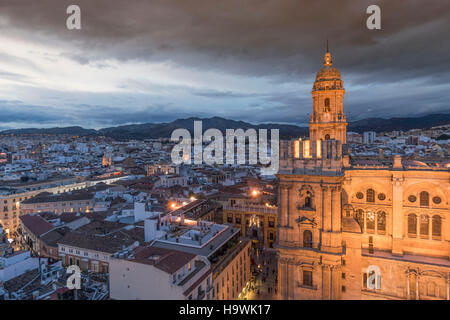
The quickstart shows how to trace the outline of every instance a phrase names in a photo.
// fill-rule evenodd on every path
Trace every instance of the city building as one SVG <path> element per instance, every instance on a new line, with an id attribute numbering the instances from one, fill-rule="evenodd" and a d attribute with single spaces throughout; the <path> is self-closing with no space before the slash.
<path id="1" fill-rule="evenodd" d="M 208 264 L 199 257 L 194 254 L 175 250 L 160 248 L 151 246 L 147 247 L 139 247 L 129 251 L 116 253 L 111 259 L 110 264 L 110 298 L 120 300 L 180 300 L 189 299 L 202 300 L 206 297 L 205 292 L 211 285 L 211 277 Z"/>
<path id="2" fill-rule="evenodd" d="M 183 214 L 177 215 L 168 214 L 162 217 L 144 220 L 145 238 L 146 246 L 116 252 L 110 260 L 111 298 L 116 299 L 174 299 L 216 300 L 225 299 L 238 299 L 247 287 L 250 280 L 250 240 L 240 238 L 240 229 L 227 225 L 222 225 L 207 221 L 199 221 L 188 219 Z"/>
<path id="3" fill-rule="evenodd" d="M 278 294 L 280 299 L 431 299 L 450 300 L 450 173 L 447 163 L 428 164 L 418 161 L 403 159 L 399 154 L 382 160 L 376 156 L 363 160 L 349 155 L 345 139 L 345 118 L 342 107 L 343 89 L 340 72 L 332 66 L 330 52 L 326 52 L 324 65 L 317 74 L 312 93 L 314 106 L 310 124 L 310 140 L 283 141 L 280 146 L 279 201 L 278 237 L 276 246 L 279 252 L 278 271 Z"/>
<path id="4" fill-rule="evenodd" d="M 88 185 L 78 177 L 72 177 L 53 180 L 49 180 L 40 182 L 25 183 L 17 184 L 13 186 L 4 186 L 0 185 L 0 222 L 3 226 L 7 234 L 11 237 L 19 226 L 19 217 L 21 214 L 21 203 L 43 192 L 46 192 L 56 194 L 84 188 Z"/>
<path id="5" fill-rule="evenodd" d="M 53 225 L 37 214 L 27 214 L 20 217 L 20 226 L 18 230 L 19 236 L 19 243 L 21 247 L 27 250 L 36 255 L 40 255 L 41 251 L 41 246 L 40 239 L 41 237 L 55 228 Z"/>
<path id="6" fill-rule="evenodd" d="M 376 138 L 376 132 L 370 131 L 363 133 L 363 143 L 366 144 L 373 144 Z"/>
<path id="7" fill-rule="evenodd" d="M 116 251 L 135 247 L 144 242 L 144 229 L 136 225 L 130 225 L 116 222 L 102 221 L 93 221 L 74 230 L 68 233 L 57 241 L 59 258 L 61 259 L 63 266 L 77 265 L 83 271 L 90 271 L 96 273 L 109 273 L 109 268 L 110 258 Z"/>
<path id="8" fill-rule="evenodd" d="M 12 248 L 5 253 L 0 257 L 0 282 L 5 282 L 12 279 L 17 277 L 29 271 L 34 269 L 39 268 L 40 259 L 35 257 L 31 257 L 30 252 L 22 250 L 20 251 L 14 251 Z"/>
<path id="9" fill-rule="evenodd" d="M 79 191 L 77 192 L 57 194 L 42 193 L 30 199 L 22 201 L 20 209 L 22 214 L 28 214 L 38 212 L 52 212 L 58 215 L 60 215 L 65 212 L 89 212 L 94 206 L 94 194 L 86 191 Z"/>
<path id="10" fill-rule="evenodd" d="M 229 198 L 227 203 L 223 207 L 223 223 L 231 223 L 240 228 L 242 234 L 251 239 L 254 248 L 272 248 L 276 240 L 277 229 L 278 211 L 277 207 L 266 202 L 262 202 L 258 199 L 250 199 L 246 197 L 239 197 L 235 196 Z"/>

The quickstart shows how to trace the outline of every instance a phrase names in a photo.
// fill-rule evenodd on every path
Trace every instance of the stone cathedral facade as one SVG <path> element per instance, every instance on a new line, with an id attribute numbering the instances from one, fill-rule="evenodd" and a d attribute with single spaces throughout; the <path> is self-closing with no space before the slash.
<path id="1" fill-rule="evenodd" d="M 323 66 L 317 74 L 312 90 L 313 112 L 310 118 L 310 140 L 293 140 L 280 142 L 279 201 L 279 211 L 276 247 L 278 251 L 278 299 L 431 299 L 450 300 L 450 170 L 448 164 L 438 163 L 433 166 L 395 156 L 391 159 L 357 160 L 348 155 L 346 143 L 346 118 L 343 106 L 345 91 L 339 70 L 333 67 L 331 55 L 327 48 Z"/>

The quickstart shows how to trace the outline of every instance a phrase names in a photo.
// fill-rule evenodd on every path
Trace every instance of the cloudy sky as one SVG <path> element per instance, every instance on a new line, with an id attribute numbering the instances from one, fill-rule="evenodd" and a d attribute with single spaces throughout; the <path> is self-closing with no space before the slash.
<path id="1" fill-rule="evenodd" d="M 192 116 L 204 117 L 217 116 L 252 122 L 276 122 L 305 124 L 311 109 L 310 91 L 317 71 L 322 65 L 325 43 L 328 38 L 335 66 L 341 70 L 346 90 L 345 107 L 350 121 L 370 117 L 413 116 L 450 111 L 450 1 L 446 0 L 351 0 L 114 0 L 0 0 L 0 128 L 43 127 L 79 125 L 89 128 L 98 128 L 123 124 L 149 122 L 164 122 Z M 367 30 L 366 25 L 366 9 L 371 3 L 381 6 L 382 30 Z M 72 4 L 80 5 L 82 30 L 66 29 L 66 8 Z"/>

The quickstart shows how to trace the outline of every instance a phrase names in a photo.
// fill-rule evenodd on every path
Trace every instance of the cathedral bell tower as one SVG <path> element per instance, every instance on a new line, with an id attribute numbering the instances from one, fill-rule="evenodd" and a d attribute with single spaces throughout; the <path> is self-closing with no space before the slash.
<path id="1" fill-rule="evenodd" d="M 343 154 L 343 146 L 346 142 L 346 120 L 343 111 L 343 99 L 345 92 L 339 71 L 332 67 L 331 55 L 327 48 L 323 66 L 317 74 L 312 91 L 313 99 L 313 111 L 310 121 L 310 140 L 294 139 L 287 141 L 280 141 L 280 169 L 277 175 L 279 179 L 278 230 L 276 247 L 278 251 L 278 294 L 280 299 L 340 299 L 343 294 L 341 280 L 342 257 L 345 253 L 342 238 L 342 187 L 344 179 Z"/>
<path id="2" fill-rule="evenodd" d="M 327 44 L 327 51 L 324 58 L 323 66 L 318 72 L 311 92 L 313 99 L 313 112 L 310 118 L 309 126 L 310 130 L 310 140 L 314 141 L 335 139 L 344 144 L 346 143 L 346 129 L 347 125 L 346 118 L 343 108 L 343 102 L 345 91 L 339 70 L 333 67 L 332 58 L 328 48 L 328 41 Z"/>

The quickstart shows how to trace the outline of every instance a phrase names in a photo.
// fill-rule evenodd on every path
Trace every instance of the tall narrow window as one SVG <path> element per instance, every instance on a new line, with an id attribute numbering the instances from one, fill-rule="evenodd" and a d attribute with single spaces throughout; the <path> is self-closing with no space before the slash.
<path id="1" fill-rule="evenodd" d="M 355 218 L 360 226 L 362 231 L 364 231 L 364 213 L 362 209 L 357 209 L 355 213 Z"/>
<path id="2" fill-rule="evenodd" d="M 305 230 L 303 234 L 303 247 L 310 248 L 312 248 L 312 232 L 308 230 Z"/>
<path id="3" fill-rule="evenodd" d="M 308 140 L 304 140 L 303 143 L 303 157 L 306 158 L 311 158 L 310 141 Z"/>
<path id="4" fill-rule="evenodd" d="M 327 98 L 324 101 L 324 111 L 326 112 L 330 112 L 330 100 L 331 99 Z"/>
<path id="5" fill-rule="evenodd" d="M 420 216 L 420 233 L 421 237 L 423 237 L 428 238 L 429 232 L 429 219 L 428 215 L 424 215 L 426 214 Z"/>
<path id="6" fill-rule="evenodd" d="M 309 208 L 313 207 L 312 206 L 312 196 L 310 192 L 308 192 L 310 191 L 306 192 L 305 202 L 304 207 Z"/>
<path id="7" fill-rule="evenodd" d="M 366 193 L 366 201 L 369 202 L 375 202 L 375 191 L 372 189 L 368 189 Z"/>
<path id="8" fill-rule="evenodd" d="M 435 237 L 440 237 L 441 235 L 441 217 L 438 215 L 434 215 L 432 218 L 432 235 Z"/>
<path id="9" fill-rule="evenodd" d="M 375 228 L 375 213 L 371 211 L 368 211 L 366 215 L 366 227 L 367 231 L 372 232 L 374 232 Z"/>
<path id="10" fill-rule="evenodd" d="M 380 232 L 385 232 L 386 230 L 386 213 L 382 211 L 379 211 L 377 215 L 377 230 Z"/>
<path id="11" fill-rule="evenodd" d="M 413 235 L 415 236 L 417 233 L 417 218 L 415 214 L 409 214 L 408 217 L 408 234 Z"/>
<path id="12" fill-rule="evenodd" d="M 429 193 L 425 191 L 424 191 L 420 193 L 420 206 L 429 206 Z"/>
<path id="13" fill-rule="evenodd" d="M 300 156 L 300 141 L 296 140 L 294 143 L 294 156 L 295 158 L 299 158 Z"/>
<path id="14" fill-rule="evenodd" d="M 317 158 L 321 158 L 322 156 L 322 150 L 321 148 L 322 140 L 317 140 L 316 143 L 316 154 Z"/>

